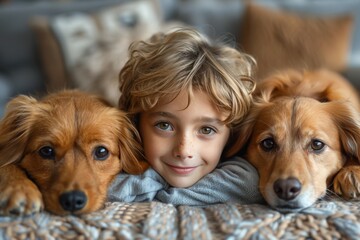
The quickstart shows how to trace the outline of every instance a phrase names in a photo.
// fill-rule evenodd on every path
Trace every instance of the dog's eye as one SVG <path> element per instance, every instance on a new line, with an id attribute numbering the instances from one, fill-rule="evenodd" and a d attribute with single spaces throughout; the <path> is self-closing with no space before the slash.
<path id="1" fill-rule="evenodd" d="M 45 159 L 55 160 L 55 151 L 52 147 L 46 146 L 44 147 L 42 147 L 38 152 L 41 157 Z"/>
<path id="2" fill-rule="evenodd" d="M 311 149 L 316 152 L 319 152 L 323 150 L 325 146 L 325 145 L 322 141 L 318 140 L 314 139 L 316 140 L 312 140 L 311 143 Z"/>
<path id="3" fill-rule="evenodd" d="M 99 146 L 95 148 L 93 153 L 95 160 L 106 160 L 108 158 L 109 154 L 109 153 L 108 149 L 102 146 Z"/>
<path id="4" fill-rule="evenodd" d="M 276 144 L 273 138 L 268 138 L 266 139 L 265 139 L 262 141 L 260 143 L 261 148 L 265 151 L 269 151 L 273 150 L 276 146 Z"/>

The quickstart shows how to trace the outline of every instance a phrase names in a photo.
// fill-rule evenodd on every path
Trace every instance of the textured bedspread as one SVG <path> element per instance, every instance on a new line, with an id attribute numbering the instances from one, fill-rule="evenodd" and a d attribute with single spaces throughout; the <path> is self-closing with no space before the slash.
<path id="1" fill-rule="evenodd" d="M 107 203 L 104 209 L 94 213 L 78 217 L 74 216 L 61 217 L 45 213 L 38 214 L 32 217 L 20 218 L 0 217 L 0 239 L 207 239 L 335 239 L 360 239 L 360 202 L 322 201 L 300 213 L 282 214 L 265 206 L 256 205 L 220 204 L 203 207 L 177 206 L 157 202 L 145 203 Z"/>

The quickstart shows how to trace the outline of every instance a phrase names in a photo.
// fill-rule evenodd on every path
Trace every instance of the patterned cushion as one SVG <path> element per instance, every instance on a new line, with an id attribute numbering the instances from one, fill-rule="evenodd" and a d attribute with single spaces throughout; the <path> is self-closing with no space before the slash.
<path id="1" fill-rule="evenodd" d="M 0 236 L 5 239 L 202 239 L 206 240 L 211 239 L 360 239 L 360 202 L 347 202 L 333 199 L 331 202 L 321 201 L 299 213 L 282 214 L 263 205 L 217 204 L 203 207 L 177 206 L 157 202 L 143 203 L 107 203 L 104 209 L 90 214 L 79 216 L 55 216 L 45 212 L 28 218 L 22 218 L 0 217 Z"/>
<path id="2" fill-rule="evenodd" d="M 177 26 L 177 23 L 171 23 L 165 24 L 162 19 L 159 0 L 140 0 L 125 3 L 98 11 L 91 14 L 83 12 L 76 12 L 69 14 L 60 14 L 51 18 L 43 17 L 34 18 L 32 22 L 32 26 L 37 37 L 37 41 L 43 70 L 46 76 L 46 85 L 48 90 L 53 91 L 68 87 L 73 88 L 77 88 L 101 95 L 114 105 L 117 105 L 120 94 L 118 84 L 118 75 L 121 68 L 127 60 L 128 54 L 128 47 L 133 41 L 146 39 L 156 32 L 166 30 L 173 26 Z"/>

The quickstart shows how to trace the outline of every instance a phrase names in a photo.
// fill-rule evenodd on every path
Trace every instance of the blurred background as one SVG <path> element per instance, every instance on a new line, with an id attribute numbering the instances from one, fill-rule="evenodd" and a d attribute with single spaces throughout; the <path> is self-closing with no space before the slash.
<path id="1" fill-rule="evenodd" d="M 127 48 L 132 41 L 147 38 L 155 32 L 168 30 L 175 26 L 192 26 L 215 40 L 224 42 L 254 56 L 258 63 L 257 79 L 261 79 L 273 71 L 288 67 L 299 68 L 312 68 L 325 67 L 339 72 L 349 79 L 360 90 L 360 0 L 182 0 L 41 0 L 0 0 L 0 116 L 2 116 L 6 102 L 17 94 L 30 94 L 36 97 L 64 88 L 79 88 L 83 90 L 100 94 L 115 105 L 119 96 L 117 81 L 118 73 L 127 58 Z"/>

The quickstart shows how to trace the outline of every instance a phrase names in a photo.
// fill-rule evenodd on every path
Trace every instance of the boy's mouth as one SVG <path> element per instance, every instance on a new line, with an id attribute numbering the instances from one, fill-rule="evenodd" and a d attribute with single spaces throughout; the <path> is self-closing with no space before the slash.
<path id="1" fill-rule="evenodd" d="M 184 167 L 176 166 L 168 164 L 166 164 L 171 170 L 177 174 L 184 175 L 188 174 L 195 170 L 197 167 L 198 166 L 192 167 Z"/>

